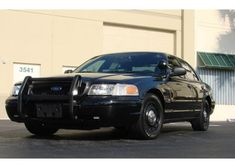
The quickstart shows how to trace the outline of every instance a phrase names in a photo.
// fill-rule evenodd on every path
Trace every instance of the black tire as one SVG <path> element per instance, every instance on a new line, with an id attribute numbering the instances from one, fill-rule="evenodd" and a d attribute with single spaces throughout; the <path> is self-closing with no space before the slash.
<path id="1" fill-rule="evenodd" d="M 199 115 L 199 118 L 192 120 L 191 123 L 192 127 L 194 131 L 207 131 L 209 127 L 210 117 L 209 112 L 210 114 L 210 106 L 207 100 L 205 100 L 203 104 L 202 110 L 201 111 Z"/>
<path id="2" fill-rule="evenodd" d="M 25 126 L 29 132 L 35 135 L 42 136 L 50 136 L 57 132 L 58 130 L 58 128 L 52 127 L 47 126 L 47 125 L 37 121 L 33 121 L 29 120 L 24 122 Z"/>
<path id="3" fill-rule="evenodd" d="M 135 123 L 131 126 L 132 132 L 137 138 L 142 139 L 155 139 L 160 133 L 163 123 L 163 108 L 161 102 L 158 97 L 153 94 L 147 94 L 145 97 L 141 110 L 141 114 L 139 118 L 136 123 Z"/>

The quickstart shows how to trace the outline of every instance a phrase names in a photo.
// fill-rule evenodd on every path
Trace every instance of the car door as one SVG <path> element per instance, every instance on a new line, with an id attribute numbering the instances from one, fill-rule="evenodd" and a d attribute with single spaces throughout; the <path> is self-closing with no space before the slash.
<path id="1" fill-rule="evenodd" d="M 195 96 L 193 91 L 191 87 L 185 78 L 184 74 L 183 76 L 179 76 L 169 77 L 168 82 L 167 80 L 167 85 L 170 89 L 171 97 L 171 101 L 166 104 L 166 113 L 168 113 L 167 116 L 175 118 L 178 118 L 185 117 L 184 114 L 185 112 L 189 112 L 194 110 L 194 108 L 192 108 L 192 102 Z M 171 68 L 177 67 L 181 67 L 181 65 L 179 61 L 176 57 L 170 56 L 168 58 L 168 66 Z"/>
<path id="2" fill-rule="evenodd" d="M 185 81 L 192 91 L 193 92 L 192 96 L 192 102 L 190 103 L 192 107 L 193 107 L 195 112 L 199 111 L 201 110 L 204 94 L 204 87 L 196 73 L 193 69 L 188 63 L 183 60 L 179 60 L 182 66 L 182 67 L 186 69 L 186 73 L 185 77 L 186 81 Z"/>

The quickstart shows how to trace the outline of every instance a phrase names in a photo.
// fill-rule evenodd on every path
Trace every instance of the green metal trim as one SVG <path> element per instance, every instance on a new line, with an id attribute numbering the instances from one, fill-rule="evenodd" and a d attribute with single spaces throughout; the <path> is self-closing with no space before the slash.
<path id="1" fill-rule="evenodd" d="M 200 62 L 199 67 L 209 68 L 222 69 L 235 69 L 235 55 L 228 54 L 216 53 L 201 52 L 197 52 L 197 55 L 201 61 L 201 64 Z"/>

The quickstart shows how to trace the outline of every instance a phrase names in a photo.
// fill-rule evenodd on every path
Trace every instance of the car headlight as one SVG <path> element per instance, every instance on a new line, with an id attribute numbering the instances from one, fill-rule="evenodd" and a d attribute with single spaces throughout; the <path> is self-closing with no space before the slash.
<path id="1" fill-rule="evenodd" d="M 21 85 L 14 85 L 12 93 L 13 96 L 17 96 L 19 93 L 19 91 L 21 87 Z"/>
<path id="2" fill-rule="evenodd" d="M 134 85 L 128 84 L 93 84 L 90 88 L 88 94 L 89 95 L 104 95 L 121 96 L 138 96 L 139 94 L 138 88 Z"/>

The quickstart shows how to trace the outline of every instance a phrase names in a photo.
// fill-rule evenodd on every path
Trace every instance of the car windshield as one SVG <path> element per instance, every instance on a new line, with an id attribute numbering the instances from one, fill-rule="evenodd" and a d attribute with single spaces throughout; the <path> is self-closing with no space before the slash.
<path id="1" fill-rule="evenodd" d="M 146 53 L 142 52 L 144 53 L 127 53 L 109 54 L 96 57 L 91 59 L 83 64 L 74 71 L 76 73 L 89 73 L 87 72 L 94 73 L 157 73 L 157 72 L 161 73 L 162 70 L 159 69 L 158 65 L 161 61 L 165 61 L 167 59 L 166 58 L 163 54 L 159 53 Z"/>

